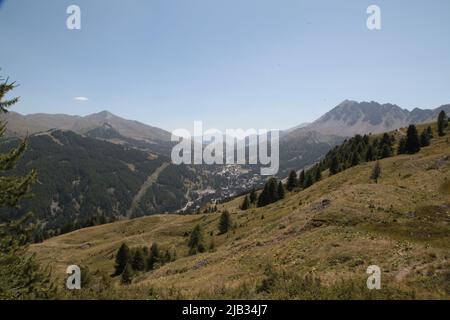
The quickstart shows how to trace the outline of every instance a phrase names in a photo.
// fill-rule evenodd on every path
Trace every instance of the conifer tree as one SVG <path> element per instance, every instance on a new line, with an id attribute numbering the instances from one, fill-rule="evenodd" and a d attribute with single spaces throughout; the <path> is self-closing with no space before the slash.
<path id="1" fill-rule="evenodd" d="M 381 145 L 386 145 L 391 146 L 392 144 L 392 138 L 388 133 L 384 133 L 382 138 L 381 141 Z"/>
<path id="2" fill-rule="evenodd" d="M 392 156 L 392 147 L 388 144 L 383 144 L 382 147 L 380 157 L 382 159 L 387 158 Z"/>
<path id="3" fill-rule="evenodd" d="M 218 227 L 219 231 L 220 234 L 224 234 L 228 232 L 231 227 L 232 223 L 231 221 L 231 217 L 228 211 L 226 210 L 221 214 Z"/>
<path id="4" fill-rule="evenodd" d="M 305 183 L 304 184 L 304 188 L 308 188 L 313 185 L 314 182 L 312 176 L 310 172 L 309 171 L 307 175 L 306 173 Z"/>
<path id="5" fill-rule="evenodd" d="M 360 162 L 359 154 L 357 152 L 353 152 L 352 156 L 351 165 L 354 166 L 358 165 Z"/>
<path id="6" fill-rule="evenodd" d="M 420 141 L 421 147 L 425 147 L 430 145 L 430 140 L 429 131 L 426 129 L 425 128 L 421 134 L 420 139 Z"/>
<path id="7" fill-rule="evenodd" d="M 11 221 L 8 217 L 0 216 L 0 299 L 42 299 L 55 297 L 57 293 L 55 284 L 51 279 L 49 272 L 41 269 L 34 256 L 27 253 L 28 245 L 31 239 L 32 229 L 28 226 L 32 215 L 30 213 L 15 221 Z M 21 199 L 30 192 L 31 186 L 36 181 L 36 174 L 33 170 L 22 176 L 14 176 L 9 173 L 15 166 L 27 147 L 27 139 L 19 143 L 17 147 L 0 155 L 0 209 L 17 207 Z M 16 87 L 15 82 L 11 83 L 7 80 L 0 79 L 0 118 L 12 106 L 18 102 L 20 98 L 5 99 L 6 95 Z M 0 141 L 6 129 L 6 124 L 0 119 Z"/>
<path id="8" fill-rule="evenodd" d="M 124 269 L 127 264 L 131 263 L 131 253 L 129 247 L 125 244 L 127 243 L 123 243 L 120 248 L 119 248 L 116 256 L 115 265 L 115 275 L 121 275 Z"/>
<path id="9" fill-rule="evenodd" d="M 278 195 L 278 184 L 276 179 L 274 178 L 270 178 L 268 182 L 268 188 L 269 200 L 269 204 L 275 202 L 279 200 Z"/>
<path id="10" fill-rule="evenodd" d="M 321 170 L 320 166 L 316 165 L 315 170 L 315 175 L 314 179 L 316 182 L 320 181 L 322 177 Z"/>
<path id="11" fill-rule="evenodd" d="M 407 136 L 406 140 L 405 149 L 406 152 L 411 154 L 416 153 L 421 150 L 420 149 L 420 141 L 417 130 L 415 125 L 410 125 L 408 128 L 407 132 Z"/>
<path id="12" fill-rule="evenodd" d="M 299 176 L 299 180 L 298 185 L 303 188 L 305 183 L 305 172 L 306 171 L 302 170 Z"/>
<path id="13" fill-rule="evenodd" d="M 145 260 L 144 256 L 143 251 L 141 248 L 137 248 L 133 256 L 132 262 L 132 266 L 133 270 L 138 271 L 144 271 L 145 269 Z"/>
<path id="14" fill-rule="evenodd" d="M 339 172 L 339 163 L 338 159 L 336 155 L 334 155 L 331 160 L 330 166 L 329 171 L 330 169 L 330 175 L 333 175 Z"/>
<path id="15" fill-rule="evenodd" d="M 445 129 L 448 125 L 448 119 L 446 114 L 443 110 L 439 113 L 437 123 L 438 131 L 438 135 L 440 136 L 444 136 L 445 134 Z"/>
<path id="16" fill-rule="evenodd" d="M 297 172 L 296 174 L 295 170 L 292 170 L 289 175 L 288 178 L 286 185 L 286 189 L 289 191 L 291 191 L 298 186 Z"/>
<path id="17" fill-rule="evenodd" d="M 262 207 L 268 204 L 269 202 L 269 196 L 268 183 L 266 182 L 263 189 L 258 198 L 258 202 L 257 205 L 258 207 Z"/>
<path id="18" fill-rule="evenodd" d="M 195 254 L 198 252 L 204 252 L 203 236 L 203 232 L 201 227 L 200 225 L 196 225 L 191 233 L 188 243 L 189 251 L 190 255 Z"/>
<path id="19" fill-rule="evenodd" d="M 374 152 L 374 147 L 371 145 L 369 145 L 367 149 L 365 158 L 366 162 L 370 162 L 374 160 L 375 157 Z"/>
<path id="20" fill-rule="evenodd" d="M 131 284 L 133 279 L 134 273 L 134 271 L 130 264 L 126 264 L 123 271 L 121 275 L 121 283 L 126 285 Z"/>
<path id="21" fill-rule="evenodd" d="M 402 137 L 399 142 L 397 152 L 397 154 L 402 154 L 406 153 L 406 139 L 403 137 Z"/>
<path id="22" fill-rule="evenodd" d="M 160 254 L 159 248 L 156 242 L 154 242 L 151 247 L 150 250 L 146 265 L 147 270 L 153 270 L 155 267 L 156 263 L 158 263 L 159 262 Z"/>
<path id="23" fill-rule="evenodd" d="M 270 204 L 279 200 L 278 191 L 278 184 L 276 179 L 272 177 L 266 182 L 262 192 L 261 193 L 258 199 L 258 207 L 266 206 L 266 205 Z"/>
<path id="24" fill-rule="evenodd" d="M 369 143 L 369 137 L 366 133 L 363 137 L 363 142 L 365 146 L 366 144 L 366 147 Z"/>
<path id="25" fill-rule="evenodd" d="M 278 185 L 277 191 L 277 195 L 279 200 L 282 199 L 284 199 L 285 195 L 285 192 L 284 187 L 281 181 L 280 181 Z"/>
<path id="26" fill-rule="evenodd" d="M 380 161 L 377 161 L 374 166 L 372 171 L 371 178 L 371 179 L 375 181 L 375 183 L 378 183 L 378 180 L 381 176 L 381 166 L 379 162 Z"/>
<path id="27" fill-rule="evenodd" d="M 253 188 L 250 193 L 249 199 L 252 204 L 256 202 L 257 200 L 257 196 L 255 188 Z"/>
<path id="28" fill-rule="evenodd" d="M 248 210 L 250 206 L 250 202 L 249 197 L 250 196 L 246 195 L 245 196 L 242 203 L 240 207 L 241 210 Z"/>

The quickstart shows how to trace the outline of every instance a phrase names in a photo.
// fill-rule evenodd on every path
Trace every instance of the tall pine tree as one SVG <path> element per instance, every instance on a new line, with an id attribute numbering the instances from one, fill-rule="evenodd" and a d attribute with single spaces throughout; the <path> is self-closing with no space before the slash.
<path id="1" fill-rule="evenodd" d="M 249 198 L 251 204 L 252 202 L 252 204 L 256 202 L 257 200 L 257 196 L 255 188 L 253 188 L 250 193 Z"/>
<path id="2" fill-rule="evenodd" d="M 282 182 L 280 181 L 278 184 L 277 191 L 277 195 L 279 200 L 282 199 L 284 199 L 285 195 L 285 192 L 284 187 Z"/>
<path id="3" fill-rule="evenodd" d="M 289 175 L 288 178 L 286 185 L 286 189 L 289 191 L 291 191 L 298 186 L 298 183 L 297 174 L 295 170 L 292 170 Z"/>
<path id="4" fill-rule="evenodd" d="M 378 183 L 378 181 L 381 176 L 381 166 L 379 162 L 380 161 L 377 161 L 374 166 L 372 172 L 372 173 L 370 178 L 376 182 L 374 183 Z"/>
<path id="5" fill-rule="evenodd" d="M 134 276 L 134 271 L 130 264 L 126 264 L 123 271 L 121 275 L 121 283 L 126 285 L 131 284 Z"/>
<path id="6" fill-rule="evenodd" d="M 391 146 L 387 144 L 383 144 L 382 147 L 380 155 L 381 160 L 382 159 L 387 158 L 392 156 L 393 151 Z"/>
<path id="7" fill-rule="evenodd" d="M 136 271 L 144 271 L 146 266 L 145 258 L 144 256 L 143 249 L 141 248 L 136 248 L 132 261 L 132 268 Z"/>
<path id="8" fill-rule="evenodd" d="M 316 165 L 315 168 L 315 175 L 314 179 L 316 183 L 317 182 L 320 181 L 322 177 L 321 170 L 320 166 L 318 165 Z"/>
<path id="9" fill-rule="evenodd" d="M 304 186 L 305 189 L 308 188 L 313 185 L 314 181 L 312 176 L 312 172 L 308 172 L 306 175 Z"/>
<path id="10" fill-rule="evenodd" d="M 278 184 L 276 179 L 274 178 L 270 178 L 268 182 L 269 201 L 270 204 L 279 200 L 278 195 Z"/>
<path id="11" fill-rule="evenodd" d="M 430 145 L 430 141 L 431 137 L 430 137 L 428 129 L 424 129 L 420 136 L 420 141 L 421 147 L 425 147 Z"/>
<path id="12" fill-rule="evenodd" d="M 305 172 L 306 171 L 302 170 L 299 176 L 299 178 L 298 185 L 303 188 L 305 183 Z"/>
<path id="13" fill-rule="evenodd" d="M 339 172 L 339 162 L 337 156 L 334 155 L 331 160 L 330 166 L 329 169 L 330 175 L 333 175 Z"/>
<path id="14" fill-rule="evenodd" d="M 443 110 L 439 113 L 437 123 L 438 131 L 438 135 L 440 136 L 444 136 L 445 134 L 445 129 L 448 125 L 448 119 L 446 114 Z"/>
<path id="15" fill-rule="evenodd" d="M 406 138 L 402 137 L 399 142 L 397 150 L 397 154 L 402 154 L 406 153 Z"/>
<path id="16" fill-rule="evenodd" d="M 408 127 L 407 134 L 405 148 L 406 152 L 411 154 L 416 153 L 421 150 L 420 149 L 420 141 L 416 126 L 415 125 L 411 125 Z"/>
<path id="17" fill-rule="evenodd" d="M 115 265 L 115 275 L 121 275 L 123 271 L 128 263 L 131 263 L 131 253 L 129 248 L 124 242 L 119 249 L 116 256 Z"/>
<path id="18" fill-rule="evenodd" d="M 220 217 L 218 229 L 219 229 L 220 234 L 224 234 L 228 232 L 231 227 L 232 223 L 231 222 L 231 217 L 228 211 L 226 209 L 225 212 L 222 213 Z"/>
<path id="19" fill-rule="evenodd" d="M 154 242 L 151 247 L 150 250 L 147 260 L 146 267 L 147 270 L 152 270 L 154 269 L 156 264 L 159 262 L 160 258 L 160 253 L 158 244 L 155 242 Z"/>
<path id="20" fill-rule="evenodd" d="M 27 254 L 28 245 L 33 230 L 28 227 L 31 214 L 28 214 L 16 221 L 11 221 L 8 217 L 0 216 L 0 299 L 42 299 L 54 297 L 56 293 L 56 287 L 50 276 L 49 272 L 42 270 L 33 255 Z M 27 143 L 26 139 L 17 145 L 17 147 L 6 153 L 0 155 L 0 208 L 10 208 L 17 207 L 21 198 L 30 192 L 31 185 L 36 181 L 36 174 L 33 170 L 22 176 L 14 176 L 9 173 L 15 166 L 26 149 Z M 6 95 L 15 88 L 15 83 L 0 79 L 0 117 L 12 106 L 19 101 L 18 97 L 7 100 Z M 0 119 L 0 139 L 6 130 L 6 124 Z"/>
<path id="21" fill-rule="evenodd" d="M 198 252 L 204 252 L 205 248 L 203 242 L 203 231 L 200 225 L 196 225 L 191 233 L 188 243 L 189 251 L 190 254 L 195 254 Z"/>
<path id="22" fill-rule="evenodd" d="M 248 195 L 245 195 L 245 196 L 242 203 L 240 207 L 241 210 L 248 210 L 250 206 L 250 200 Z"/>

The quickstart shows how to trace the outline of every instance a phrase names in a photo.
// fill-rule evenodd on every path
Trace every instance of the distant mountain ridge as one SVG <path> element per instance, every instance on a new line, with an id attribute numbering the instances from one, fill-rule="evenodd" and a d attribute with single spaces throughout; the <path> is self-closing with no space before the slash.
<path id="1" fill-rule="evenodd" d="M 14 112 L 9 112 L 5 115 L 5 119 L 8 123 L 6 136 L 23 136 L 40 132 L 44 132 L 51 129 L 70 130 L 80 134 L 85 134 L 97 128 L 102 127 L 106 124 L 114 129 L 124 137 L 150 142 L 161 141 L 165 142 L 170 141 L 171 133 L 162 129 L 144 124 L 137 121 L 124 119 L 106 111 L 101 112 L 92 114 L 83 117 L 63 114 L 44 114 L 40 113 L 36 114 L 24 115 Z"/>
<path id="2" fill-rule="evenodd" d="M 369 102 L 358 102 L 349 100 L 345 100 L 337 106 L 309 125 L 294 129 L 288 130 L 289 134 L 297 135 L 301 132 L 315 131 L 327 135 L 350 136 L 357 134 L 379 133 L 393 130 L 413 124 L 416 124 L 435 121 L 440 111 L 443 110 L 448 113 L 450 112 L 450 104 L 444 105 L 435 109 L 422 109 L 416 108 L 411 111 L 401 108 L 393 103 L 382 104 L 373 101 Z"/>
<path id="3" fill-rule="evenodd" d="M 383 104 L 375 102 L 360 102 L 345 100 L 337 106 L 312 123 L 305 123 L 284 131 L 280 132 L 280 168 L 278 176 L 285 177 L 290 170 L 300 170 L 313 164 L 331 148 L 340 143 L 346 138 L 359 134 L 379 133 L 393 130 L 407 126 L 412 123 L 416 124 L 436 121 L 439 111 L 443 110 L 450 114 L 450 104 L 434 109 L 421 109 L 417 108 L 410 111 L 391 103 Z M 141 123 L 137 121 L 123 119 L 107 111 L 103 111 L 83 117 L 60 114 L 41 114 L 23 115 L 13 112 L 7 113 L 6 118 L 8 122 L 7 135 L 14 137 L 48 131 L 53 129 L 62 130 L 67 130 L 93 138 L 170 157 L 171 151 L 174 144 L 170 140 L 171 134 L 164 130 Z"/>
<path id="4" fill-rule="evenodd" d="M 450 104 L 443 105 L 435 109 L 424 109 L 416 108 L 410 111 L 390 103 L 381 104 L 375 101 L 367 102 L 361 102 L 346 100 L 341 103 L 312 123 L 304 123 L 281 132 L 281 136 L 299 136 L 306 132 L 317 132 L 323 135 L 329 135 L 346 137 L 358 134 L 379 133 L 404 127 L 412 123 L 416 124 L 435 121 L 441 109 L 450 114 Z M 160 142 L 170 142 L 171 132 L 133 120 L 124 119 L 107 111 L 102 111 L 85 116 L 78 116 L 62 114 L 45 114 L 41 113 L 24 115 L 14 112 L 10 112 L 5 115 L 5 119 L 8 123 L 6 136 L 21 136 L 47 131 L 51 129 L 70 130 L 80 134 L 87 134 L 106 127 L 113 129 L 122 136 L 127 138 L 144 141 L 149 143 Z"/>

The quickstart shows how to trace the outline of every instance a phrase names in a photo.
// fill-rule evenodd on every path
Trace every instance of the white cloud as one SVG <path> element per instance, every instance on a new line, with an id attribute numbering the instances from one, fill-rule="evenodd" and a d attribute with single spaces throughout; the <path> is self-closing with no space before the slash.
<path id="1" fill-rule="evenodd" d="M 86 101 L 90 100 L 86 97 L 81 96 L 77 97 L 72 98 L 77 101 L 84 101 L 82 102 Z"/>

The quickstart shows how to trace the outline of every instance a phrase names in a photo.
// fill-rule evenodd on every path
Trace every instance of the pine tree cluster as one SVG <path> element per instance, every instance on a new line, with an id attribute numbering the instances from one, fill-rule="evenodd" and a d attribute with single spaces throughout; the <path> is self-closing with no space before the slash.
<path id="1" fill-rule="evenodd" d="M 115 276 L 121 276 L 122 283 L 127 284 L 131 283 L 134 276 L 137 272 L 151 271 L 166 263 L 176 260 L 176 250 L 160 250 L 157 243 L 153 243 L 150 248 L 146 247 L 139 247 L 130 249 L 126 243 L 123 243 L 117 251 L 115 263 Z"/>
<path id="2" fill-rule="evenodd" d="M 369 162 L 389 157 L 394 154 L 393 147 L 395 140 L 395 136 L 386 133 L 380 138 L 370 139 L 369 135 L 356 135 L 330 151 L 320 163 L 319 167 L 323 170 L 329 169 L 330 176 L 364 162 Z"/>
<path id="3" fill-rule="evenodd" d="M 284 198 L 285 196 L 285 192 L 284 187 L 281 181 L 278 182 L 276 178 L 272 177 L 266 182 L 264 187 L 258 198 L 257 203 L 257 207 L 262 207 L 275 202 Z"/>

